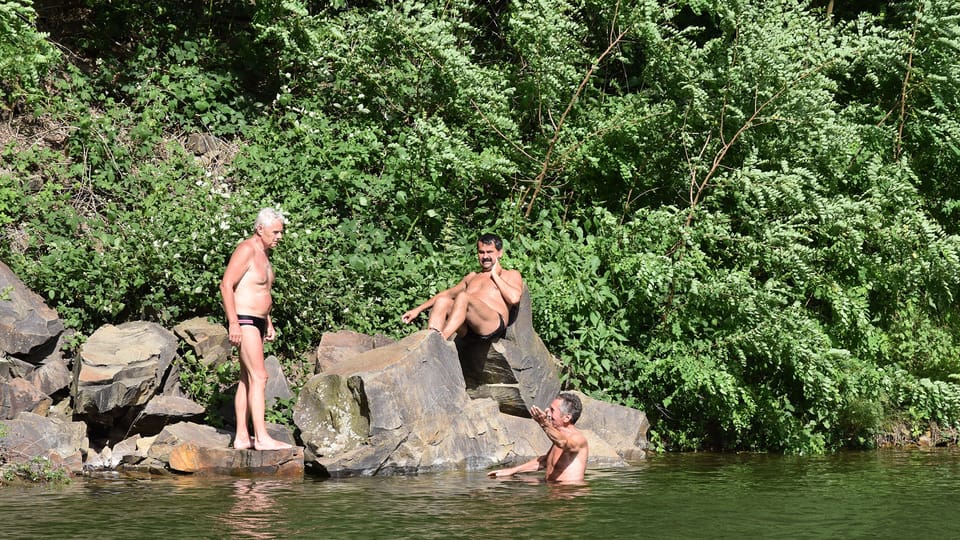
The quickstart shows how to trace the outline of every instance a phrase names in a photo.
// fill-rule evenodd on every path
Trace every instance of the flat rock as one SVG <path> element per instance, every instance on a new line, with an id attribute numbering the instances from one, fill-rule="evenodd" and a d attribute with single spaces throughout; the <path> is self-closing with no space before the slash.
<path id="1" fill-rule="evenodd" d="M 283 450 L 263 451 L 205 447 L 192 443 L 185 443 L 174 448 L 169 455 L 169 465 L 172 470 L 187 473 L 214 475 L 239 475 L 302 476 L 304 472 L 304 458 L 303 449 L 299 447 Z"/>

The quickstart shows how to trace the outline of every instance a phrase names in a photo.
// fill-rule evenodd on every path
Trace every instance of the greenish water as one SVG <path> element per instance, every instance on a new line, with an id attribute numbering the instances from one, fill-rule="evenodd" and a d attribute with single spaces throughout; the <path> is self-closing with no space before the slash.
<path id="1" fill-rule="evenodd" d="M 288 480 L 236 478 L 80 479 L 65 487 L 0 488 L 0 538 L 593 538 L 598 539 L 639 538 L 960 538 L 960 451 L 954 449 L 928 450 L 859 452 L 820 457 L 800 457 L 745 454 L 695 454 L 655 456 L 629 469 L 589 469 L 585 486 L 551 486 L 535 481 L 489 479 L 481 472 L 443 473 L 417 476 L 319 480 Z"/>

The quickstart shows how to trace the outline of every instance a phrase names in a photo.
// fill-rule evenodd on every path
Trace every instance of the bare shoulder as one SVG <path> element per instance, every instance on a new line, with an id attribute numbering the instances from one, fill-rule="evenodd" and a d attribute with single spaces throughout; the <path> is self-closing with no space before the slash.
<path id="1" fill-rule="evenodd" d="M 574 428 L 573 432 L 571 433 L 570 440 L 573 444 L 574 448 L 580 450 L 584 449 L 588 447 L 588 442 L 586 437 L 583 432 L 578 429 Z"/>
<path id="2" fill-rule="evenodd" d="M 248 238 L 238 243 L 231 257 L 231 260 L 235 259 L 240 260 L 248 258 L 252 255 L 254 250 L 253 246 L 252 239 Z"/>

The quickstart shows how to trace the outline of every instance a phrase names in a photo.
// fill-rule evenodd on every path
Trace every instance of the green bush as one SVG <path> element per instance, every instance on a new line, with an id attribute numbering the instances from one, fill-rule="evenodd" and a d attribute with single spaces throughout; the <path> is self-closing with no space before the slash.
<path id="1" fill-rule="evenodd" d="M 10 108 L 19 103 L 39 99 L 43 94 L 43 81 L 48 72 L 60 62 L 60 53 L 35 26 L 36 14 L 31 4 L 22 0 L 0 1 L 0 108 L 5 109 Z"/>

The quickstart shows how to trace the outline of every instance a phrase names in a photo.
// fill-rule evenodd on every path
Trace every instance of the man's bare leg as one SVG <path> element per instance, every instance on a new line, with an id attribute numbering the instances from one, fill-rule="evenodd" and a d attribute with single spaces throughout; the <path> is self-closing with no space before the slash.
<path id="1" fill-rule="evenodd" d="M 477 333 L 482 335 L 496 331 L 499 327 L 501 314 L 482 301 L 474 299 L 465 293 L 461 293 L 455 299 L 453 307 L 441 332 L 442 337 L 446 340 L 455 334 L 466 324 Z"/>
<path id="2" fill-rule="evenodd" d="M 273 439 L 266 430 L 265 415 L 265 390 L 267 379 L 267 375 L 264 362 L 262 337 L 254 327 L 251 332 L 244 328 L 240 352 L 240 359 L 247 374 L 247 383 L 246 403 L 253 426 L 254 432 L 253 447 L 257 450 L 274 450 L 292 448 L 289 444 Z"/>
<path id="3" fill-rule="evenodd" d="M 249 411 L 247 405 L 247 390 L 249 385 L 247 372 L 241 361 L 240 370 L 240 375 L 235 398 L 236 434 L 233 443 L 234 449 L 248 449 L 252 447 L 252 441 L 250 437 L 247 424 L 249 419 Z"/>
<path id="4" fill-rule="evenodd" d="M 428 321 L 428 328 L 441 333 L 445 326 L 452 310 L 454 309 L 455 301 L 445 297 L 437 299 L 431 309 Z M 462 292 L 459 296 L 464 296 Z"/>

